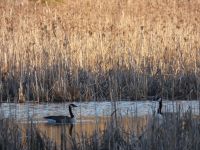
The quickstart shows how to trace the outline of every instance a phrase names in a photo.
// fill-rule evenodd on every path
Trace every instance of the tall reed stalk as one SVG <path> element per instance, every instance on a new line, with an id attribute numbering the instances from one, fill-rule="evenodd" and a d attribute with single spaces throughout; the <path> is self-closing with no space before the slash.
<path id="1" fill-rule="evenodd" d="M 0 21 L 0 75 L 1 79 L 0 84 L 0 95 L 2 101 L 8 100 L 14 100 L 22 102 L 26 100 L 45 101 L 86 100 L 101 99 L 111 99 L 110 95 L 111 91 L 113 98 L 128 99 L 139 99 L 158 94 L 170 99 L 199 99 L 200 75 L 200 45 L 199 38 L 200 22 L 199 15 L 200 5 L 198 0 L 189 1 L 179 0 L 170 1 L 166 0 L 148 1 L 150 0 L 128 0 L 124 1 L 116 0 L 78 1 L 71 0 L 59 2 L 24 0 L 16 1 L 8 0 L 2 0 L 0 7 L 1 16 Z"/>

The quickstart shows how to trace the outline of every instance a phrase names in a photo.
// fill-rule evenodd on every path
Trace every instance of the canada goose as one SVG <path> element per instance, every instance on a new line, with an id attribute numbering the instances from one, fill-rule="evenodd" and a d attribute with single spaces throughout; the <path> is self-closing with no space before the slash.
<path id="1" fill-rule="evenodd" d="M 141 140 L 141 138 L 145 137 L 146 134 L 153 129 L 157 129 L 161 128 L 162 124 L 163 124 L 163 120 L 162 107 L 162 98 L 160 97 L 156 97 L 158 98 L 155 98 L 151 101 L 156 101 L 156 103 L 159 102 L 158 108 L 157 110 L 157 114 L 156 111 L 155 112 L 154 110 L 152 115 L 148 115 L 147 118 L 147 123 L 146 128 L 139 137 L 139 140 Z"/>
<path id="2" fill-rule="evenodd" d="M 154 118 L 153 116 L 154 121 L 158 122 L 159 126 L 160 125 L 163 123 L 163 119 L 162 106 L 162 98 L 161 97 L 158 97 L 152 101 L 158 101 L 159 104 L 158 105 L 157 113 L 155 113 L 153 114 Z M 152 125 L 152 121 L 150 118 L 151 121 L 150 121 Z"/>
<path id="3" fill-rule="evenodd" d="M 159 103 L 159 105 L 157 111 L 158 114 L 162 115 L 162 98 L 160 97 L 158 97 L 157 100 Z"/>
<path id="4" fill-rule="evenodd" d="M 48 122 L 57 123 L 67 123 L 71 124 L 75 123 L 75 117 L 73 113 L 72 112 L 72 107 L 79 107 L 74 104 L 70 104 L 69 107 L 69 111 L 70 117 L 68 116 L 62 116 L 64 115 L 56 116 L 47 116 L 43 118 L 48 119 Z"/>
<path id="5" fill-rule="evenodd" d="M 165 117 L 170 118 L 181 116 L 180 115 L 178 112 L 162 112 L 162 105 L 163 107 L 162 101 L 162 97 L 158 97 L 157 100 L 159 104 L 158 107 L 157 111 L 157 115 L 159 115 L 159 117 L 164 117 L 167 118 Z"/>

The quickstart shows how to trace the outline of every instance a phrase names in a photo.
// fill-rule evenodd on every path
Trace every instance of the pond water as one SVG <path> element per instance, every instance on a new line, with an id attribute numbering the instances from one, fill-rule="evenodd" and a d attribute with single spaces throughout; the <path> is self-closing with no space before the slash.
<path id="1" fill-rule="evenodd" d="M 74 102 L 78 107 L 74 108 L 73 111 L 77 119 L 76 123 L 73 126 L 69 125 L 65 125 L 67 133 L 71 135 L 72 132 L 85 133 L 89 136 L 93 134 L 94 130 L 98 127 L 98 129 L 103 130 L 106 125 L 106 120 L 107 122 L 113 112 L 116 112 L 117 116 L 121 118 L 124 125 L 128 127 L 129 124 L 134 130 L 138 130 L 138 127 L 142 129 L 147 123 L 146 117 L 156 111 L 158 107 L 158 102 L 154 101 L 119 101 L 114 103 L 105 101 L 103 102 Z M 69 103 L 29 103 L 27 102 L 23 104 L 13 103 L 2 103 L 0 107 L 0 111 L 1 115 L 5 118 L 14 118 L 23 126 L 27 126 L 27 123 L 31 121 L 36 125 L 38 129 L 44 133 L 58 144 L 61 142 L 60 136 L 63 131 L 63 125 L 49 124 L 48 125 L 47 120 L 43 119 L 44 116 L 53 115 L 69 115 L 68 108 Z M 199 115 L 200 102 L 195 100 L 191 101 L 169 101 L 165 100 L 163 103 L 163 111 L 171 112 L 175 112 L 180 110 L 180 112 L 184 112 L 188 110 L 192 110 L 193 114 Z"/>
<path id="2" fill-rule="evenodd" d="M 116 112 L 121 116 L 143 116 L 148 115 L 157 110 L 158 104 L 158 102 L 154 101 L 119 101 L 114 103 L 104 101 L 106 102 L 74 102 L 78 107 L 73 110 L 74 114 L 79 118 L 83 117 L 109 117 L 115 110 L 116 108 Z M 28 102 L 23 104 L 15 103 L 2 103 L 0 107 L 1 116 L 2 115 L 6 118 L 13 117 L 17 119 L 19 121 L 26 121 L 32 119 L 33 121 L 37 121 L 37 123 L 43 123 L 46 121 L 42 118 L 45 116 L 52 115 L 69 115 L 68 108 L 69 103 L 28 103 Z M 176 112 L 177 110 L 181 110 L 182 112 L 186 111 L 190 108 L 194 114 L 199 114 L 199 108 L 200 102 L 195 100 L 191 101 L 163 101 L 163 110 L 165 111 L 172 112 Z"/>

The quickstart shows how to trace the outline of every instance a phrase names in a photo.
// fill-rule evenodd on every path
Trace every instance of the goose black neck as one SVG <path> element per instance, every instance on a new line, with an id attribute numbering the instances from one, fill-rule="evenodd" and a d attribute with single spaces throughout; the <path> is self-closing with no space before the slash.
<path id="1" fill-rule="evenodd" d="M 72 109 L 70 105 L 69 104 L 69 109 L 70 117 L 73 118 L 74 118 L 74 114 L 72 113 Z"/>
<path id="2" fill-rule="evenodd" d="M 162 114 L 162 98 L 159 102 L 159 107 L 157 111 L 158 114 Z"/>

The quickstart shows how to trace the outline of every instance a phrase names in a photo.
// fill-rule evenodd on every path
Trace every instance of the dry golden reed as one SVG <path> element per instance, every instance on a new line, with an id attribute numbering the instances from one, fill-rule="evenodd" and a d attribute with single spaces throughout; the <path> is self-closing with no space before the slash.
<path id="1" fill-rule="evenodd" d="M 99 0 L 95 1 L 89 0 L 63 0 L 62 2 L 54 1 L 3 0 L 0 5 L 0 11 L 1 15 L 0 22 L 0 75 L 2 79 L 1 86 L 1 100 L 19 99 L 20 92 L 24 94 L 24 99 L 29 100 L 31 99 L 39 101 L 48 100 L 72 100 L 79 99 L 84 100 L 107 99 L 136 99 L 145 98 L 149 96 L 160 95 L 170 99 L 199 99 L 200 89 L 200 44 L 199 40 L 200 36 L 200 4 L 198 0 L 187 1 L 183 0 L 158 0 L 154 1 L 146 0 Z"/>

